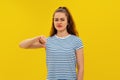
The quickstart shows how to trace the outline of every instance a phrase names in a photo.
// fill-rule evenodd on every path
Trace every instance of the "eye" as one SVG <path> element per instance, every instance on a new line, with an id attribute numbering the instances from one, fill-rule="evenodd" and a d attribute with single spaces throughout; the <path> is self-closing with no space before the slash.
<path id="1" fill-rule="evenodd" d="M 65 21 L 65 19 L 63 18 L 59 19 L 62 21 Z"/>
<path id="2" fill-rule="evenodd" d="M 55 18 L 54 21 L 58 21 L 58 18 Z"/>

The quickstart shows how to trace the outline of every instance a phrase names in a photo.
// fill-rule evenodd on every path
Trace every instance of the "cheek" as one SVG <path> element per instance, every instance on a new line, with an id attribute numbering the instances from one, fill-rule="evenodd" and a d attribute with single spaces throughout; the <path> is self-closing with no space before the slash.
<path id="1" fill-rule="evenodd" d="M 66 27 L 68 23 L 67 24 L 67 20 L 65 20 L 63 24 L 64 24 L 65 28 Z"/>
<path id="2" fill-rule="evenodd" d="M 65 28 L 66 26 L 67 28 L 67 23 L 66 22 L 63 24 Z"/>
<path id="3" fill-rule="evenodd" d="M 54 22 L 54 26 L 57 26 L 57 24 L 58 23 Z"/>

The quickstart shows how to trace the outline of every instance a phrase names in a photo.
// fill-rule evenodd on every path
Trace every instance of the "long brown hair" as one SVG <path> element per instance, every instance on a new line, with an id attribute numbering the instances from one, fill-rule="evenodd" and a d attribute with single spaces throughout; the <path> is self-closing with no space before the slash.
<path id="1" fill-rule="evenodd" d="M 66 7 L 60 7 L 57 9 L 56 10 L 53 15 L 52 21 L 52 25 L 50 33 L 50 36 L 52 36 L 57 33 L 57 31 L 54 26 L 54 16 L 56 12 L 61 12 L 65 13 L 65 14 L 67 17 L 68 24 L 67 27 L 67 32 L 70 34 L 74 35 L 79 36 L 79 35 L 75 27 L 76 27 L 72 17 L 69 11 Z"/>

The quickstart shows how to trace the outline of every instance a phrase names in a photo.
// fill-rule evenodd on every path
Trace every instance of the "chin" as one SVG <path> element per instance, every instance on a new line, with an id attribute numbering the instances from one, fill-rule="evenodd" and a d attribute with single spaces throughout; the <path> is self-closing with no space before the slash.
<path id="1" fill-rule="evenodd" d="M 63 30 L 56 30 L 60 32 L 65 31 Z"/>
<path id="2" fill-rule="evenodd" d="M 56 27 L 57 32 L 58 31 L 63 31 L 67 29 L 65 28 L 58 28 Z"/>

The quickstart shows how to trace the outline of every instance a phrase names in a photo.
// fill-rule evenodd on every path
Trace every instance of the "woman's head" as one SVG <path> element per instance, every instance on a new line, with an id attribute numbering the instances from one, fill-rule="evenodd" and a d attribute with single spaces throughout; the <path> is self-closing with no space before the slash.
<path id="1" fill-rule="evenodd" d="M 67 30 L 68 33 L 71 34 L 78 36 L 78 32 L 76 31 L 74 22 L 70 13 L 66 7 L 60 7 L 57 9 L 56 10 L 53 15 L 52 24 L 50 35 L 51 36 L 52 36 L 58 32 L 58 31 Z"/>

